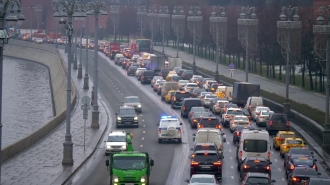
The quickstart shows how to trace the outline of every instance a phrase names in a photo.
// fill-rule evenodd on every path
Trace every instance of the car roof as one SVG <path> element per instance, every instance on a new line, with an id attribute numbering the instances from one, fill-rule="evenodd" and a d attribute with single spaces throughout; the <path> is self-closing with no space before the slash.
<path id="1" fill-rule="evenodd" d="M 214 143 L 208 142 L 210 143 L 196 143 L 195 146 L 200 145 L 205 145 L 216 146 L 216 144 Z"/>
<path id="2" fill-rule="evenodd" d="M 200 128 L 202 129 L 198 129 L 197 132 L 197 133 L 209 131 L 208 132 L 220 133 L 221 132 L 219 129 L 213 128 Z"/>
<path id="3" fill-rule="evenodd" d="M 214 175 L 208 174 L 193 174 L 192 177 L 193 179 L 193 177 L 202 178 L 214 178 Z"/>
<path id="4" fill-rule="evenodd" d="M 194 152 L 196 153 L 194 154 L 200 154 L 209 153 L 213 153 L 214 154 L 215 153 L 216 155 L 217 151 L 211 150 L 199 150 Z"/>
<path id="5" fill-rule="evenodd" d="M 268 173 L 262 173 L 252 172 L 248 172 L 247 175 L 249 177 L 264 177 L 269 178 L 269 177 Z"/>
<path id="6" fill-rule="evenodd" d="M 218 118 L 214 116 L 211 116 L 207 117 L 203 117 L 200 119 L 218 119 Z"/>
<path id="7" fill-rule="evenodd" d="M 127 97 L 123 97 L 126 98 L 140 98 L 137 96 L 125 96 Z"/>
<path id="8" fill-rule="evenodd" d="M 187 85 L 199 85 L 196 83 L 187 83 Z"/>
<path id="9" fill-rule="evenodd" d="M 198 98 L 185 98 L 184 101 L 193 100 L 201 100 Z"/>
<path id="10" fill-rule="evenodd" d="M 226 110 L 242 110 L 239 108 L 229 108 Z"/>
<path id="11" fill-rule="evenodd" d="M 134 107 L 132 106 L 120 106 L 120 109 L 134 109 Z"/>
<path id="12" fill-rule="evenodd" d="M 282 134 L 296 134 L 294 132 L 290 131 L 280 131 L 277 133 Z"/>
<path id="13" fill-rule="evenodd" d="M 107 135 L 110 136 L 126 136 L 126 132 L 125 131 L 115 130 L 116 131 L 112 131 Z"/>
<path id="14" fill-rule="evenodd" d="M 267 159 L 262 157 L 247 157 L 244 159 L 249 160 L 254 160 L 267 161 Z"/>

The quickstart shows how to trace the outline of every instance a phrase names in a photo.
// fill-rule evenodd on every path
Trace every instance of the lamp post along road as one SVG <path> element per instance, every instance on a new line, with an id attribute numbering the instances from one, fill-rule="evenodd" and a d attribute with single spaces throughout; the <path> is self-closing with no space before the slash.
<path id="1" fill-rule="evenodd" d="M 147 13 L 148 21 L 148 25 L 149 29 L 151 32 L 151 38 L 152 46 L 151 50 L 153 53 L 153 47 L 154 37 L 156 34 L 158 30 L 158 26 L 156 25 L 158 20 L 156 19 L 158 18 L 157 13 L 157 7 L 155 6 L 150 6 L 149 9 L 149 13 Z"/>
<path id="2" fill-rule="evenodd" d="M 179 41 L 182 41 L 183 37 L 184 39 L 185 31 L 185 17 L 184 13 L 183 6 L 175 6 L 173 11 L 172 20 L 172 27 L 174 31 L 174 33 L 176 37 L 176 45 L 177 53 L 176 57 L 179 58 Z"/>
<path id="3" fill-rule="evenodd" d="M 313 28 L 313 33 L 315 34 L 314 47 L 315 51 L 321 58 L 326 60 L 326 100 L 325 107 L 326 105 L 325 119 L 323 135 L 323 141 L 322 148 L 327 151 L 330 151 L 330 128 L 329 111 L 329 107 L 330 85 L 330 4 L 327 8 L 323 6 L 319 8 L 319 15 L 316 21 L 318 25 L 314 25 Z M 318 42 L 317 38 L 319 38 L 321 42 L 323 42 L 324 43 L 320 46 L 319 42 Z M 325 15 L 326 18 L 322 17 Z M 324 51 L 325 48 L 325 53 Z"/>
<path id="4" fill-rule="evenodd" d="M 6 28 L 5 27 L 5 21 L 7 24 L 7 26 L 14 27 L 16 24 L 21 25 L 25 19 L 25 18 L 21 13 L 22 4 L 21 0 L 0 0 L 0 53 L 0 184 L 1 182 L 1 178 L 2 170 L 1 172 L 2 156 L 2 150 L 1 152 L 2 146 L 2 98 L 2 94 L 3 72 L 3 49 L 6 43 L 8 45 L 9 35 Z M 14 7 L 15 3 L 17 6 L 17 14 L 15 14 Z M 9 13 L 7 16 L 7 11 L 9 7 L 11 8 Z"/>
<path id="5" fill-rule="evenodd" d="M 107 15 L 107 12 L 103 9 L 107 6 L 106 5 L 105 3 L 95 2 L 90 2 L 87 4 L 88 10 L 93 11 L 95 20 L 94 23 L 94 34 L 95 40 L 94 38 L 95 43 L 94 50 L 94 89 L 93 87 L 94 95 L 94 99 L 92 115 L 92 119 L 91 128 L 99 128 L 99 119 L 98 100 L 97 98 L 98 94 L 98 52 L 99 48 L 98 41 L 98 30 L 99 28 L 98 23 L 98 19 L 99 15 Z"/>
<path id="6" fill-rule="evenodd" d="M 116 30 L 118 29 L 119 23 L 119 14 L 120 6 L 111 6 L 110 9 L 110 16 L 111 14 L 110 18 L 113 24 L 113 33 L 114 41 L 116 41 Z"/>
<path id="7" fill-rule="evenodd" d="M 56 9 L 59 9 L 60 5 L 64 10 L 65 12 L 67 17 L 67 21 L 63 18 L 60 19 L 59 23 L 65 25 L 67 35 L 68 39 L 68 61 L 67 84 L 67 88 L 66 121 L 66 129 L 65 140 L 63 144 L 64 149 L 63 152 L 63 157 L 62 164 L 65 165 L 73 165 L 73 145 L 71 131 L 71 98 L 72 94 L 71 75 L 71 66 L 73 58 L 72 55 L 72 36 L 74 29 L 72 25 L 73 14 L 77 8 L 83 8 L 83 6 L 80 2 L 76 1 L 71 1 L 61 0 L 56 3 Z M 62 17 L 62 15 L 57 12 L 59 11 L 55 12 L 54 17 Z"/>
<path id="8" fill-rule="evenodd" d="M 256 52 L 257 46 L 257 27 L 258 23 L 257 16 L 255 13 L 255 7 L 242 7 L 241 10 L 240 17 L 237 21 L 238 25 L 238 38 L 246 52 L 245 59 L 245 72 L 246 74 L 245 81 L 248 82 L 249 62 L 249 56 L 254 54 Z"/>
<path id="9" fill-rule="evenodd" d="M 140 34 L 141 38 L 143 37 L 143 33 L 145 29 L 146 21 L 147 13 L 146 6 L 138 6 L 137 9 L 137 20 L 140 26 Z"/>
<path id="10" fill-rule="evenodd" d="M 277 21 L 277 41 L 282 47 L 281 51 L 283 56 L 286 60 L 286 94 L 285 101 L 283 105 L 283 113 L 289 116 L 290 112 L 289 89 L 291 65 L 296 61 L 298 61 L 301 53 L 301 34 L 302 24 L 299 20 L 298 11 L 298 7 L 294 7 L 288 6 L 290 7 L 282 7 L 282 12 L 280 16 L 281 21 Z M 291 20 L 293 17 L 293 21 Z"/>
<path id="11" fill-rule="evenodd" d="M 162 53 L 165 54 L 164 48 L 165 46 L 165 37 L 167 38 L 170 32 L 170 19 L 171 17 L 169 13 L 168 6 L 160 6 L 159 10 L 158 19 L 158 25 L 160 29 L 162 37 L 162 44 L 163 48 L 162 49 Z"/>
<path id="12" fill-rule="evenodd" d="M 88 61 L 89 45 L 88 47 L 89 43 L 88 44 L 89 36 L 89 17 L 87 16 L 92 15 L 92 12 L 91 11 L 87 11 L 86 14 L 87 15 L 86 18 L 86 27 L 85 31 L 86 39 L 85 52 L 86 50 L 86 57 L 85 61 L 86 59 L 85 69 L 84 82 L 83 89 L 89 89 L 89 77 L 88 73 L 89 67 Z"/>
<path id="13" fill-rule="evenodd" d="M 219 52 L 221 48 L 221 52 L 223 51 L 226 45 L 227 23 L 227 19 L 224 7 L 214 6 L 213 5 L 212 10 L 213 10 L 211 14 L 210 21 L 210 29 L 211 35 L 212 35 L 217 48 L 216 51 L 216 64 L 215 79 L 218 83 L 219 81 L 219 72 L 218 68 L 219 58 Z"/>
<path id="14" fill-rule="evenodd" d="M 196 63 L 195 59 L 196 51 L 196 44 L 197 44 L 201 41 L 202 37 L 202 28 L 203 18 L 201 15 L 201 7 L 199 6 L 190 6 L 189 11 L 189 16 L 187 17 L 188 27 L 193 37 L 193 63 L 192 70 L 193 68 L 193 73 L 196 74 Z"/>
<path id="15" fill-rule="evenodd" d="M 77 78 L 81 79 L 82 77 L 82 61 L 83 63 L 82 58 L 82 38 L 83 34 L 82 33 L 83 27 L 84 26 L 80 27 L 80 43 L 79 60 L 78 71 Z M 80 11 L 75 14 L 79 14 L 76 17 L 78 21 L 84 21 L 87 16 L 87 14 L 86 14 L 84 9 L 81 9 Z"/>
<path id="16" fill-rule="evenodd" d="M 78 68 L 77 61 L 77 29 L 72 30 L 75 32 L 73 32 L 74 38 L 73 53 L 73 69 L 77 70 L 76 69 Z M 78 18 L 76 17 L 74 17 L 73 20 L 74 28 L 77 28 L 77 22 Z M 74 12 L 77 13 L 79 12 Z"/>

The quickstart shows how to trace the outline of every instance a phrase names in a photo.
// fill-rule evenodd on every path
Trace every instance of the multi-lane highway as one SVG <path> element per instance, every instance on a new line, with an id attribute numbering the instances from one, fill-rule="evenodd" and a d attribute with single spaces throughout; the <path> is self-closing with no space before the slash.
<path id="1" fill-rule="evenodd" d="M 152 170 L 150 181 L 150 185 L 176 185 L 185 184 L 183 180 L 189 178 L 189 169 L 190 169 L 188 156 L 190 153 L 189 149 L 193 146 L 192 133 L 196 132 L 196 129 L 191 129 L 187 120 L 180 118 L 180 114 L 179 110 L 172 110 L 169 105 L 161 101 L 159 96 L 153 92 L 149 85 L 143 85 L 133 76 L 126 76 L 126 71 L 120 67 L 115 65 L 109 58 L 100 53 L 99 62 L 99 85 L 101 96 L 105 101 L 111 110 L 113 120 L 114 114 L 118 109 L 124 97 L 130 95 L 134 95 L 139 96 L 143 103 L 143 113 L 139 115 L 140 124 L 140 128 L 127 128 L 126 131 L 134 133 L 133 144 L 136 150 L 149 152 L 151 157 L 155 160 L 155 165 Z M 88 162 L 71 180 L 68 184 L 87 185 L 93 184 L 98 185 L 109 184 L 110 179 L 105 164 L 106 157 L 104 155 L 104 145 L 102 142 L 97 151 Z M 184 135 L 182 144 L 159 144 L 157 140 L 157 124 L 162 115 L 172 115 L 176 114 L 183 124 L 183 131 Z M 223 178 L 222 185 L 235 185 L 240 184 L 237 170 L 236 153 L 236 148 L 232 142 L 232 133 L 227 129 L 223 129 L 227 137 L 227 141 L 224 146 Z M 278 185 L 282 185 L 286 184 L 285 174 L 283 166 L 283 160 L 280 156 L 278 151 L 272 150 L 271 155 L 271 160 L 272 179 L 276 180 Z M 322 175 L 326 174 L 322 167 L 318 162 L 319 171 Z M 92 51 L 90 51 L 90 65 L 91 67 L 93 59 Z M 89 74 L 93 76 L 93 70 L 90 66 Z M 114 124 L 111 129 L 116 129 Z M 255 123 L 251 123 L 256 127 Z M 321 160 L 317 155 L 317 159 Z"/>

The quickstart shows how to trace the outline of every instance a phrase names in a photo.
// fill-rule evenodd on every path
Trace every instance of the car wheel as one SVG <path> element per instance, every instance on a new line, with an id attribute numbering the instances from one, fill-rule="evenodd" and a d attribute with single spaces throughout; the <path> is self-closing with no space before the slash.
<path id="1" fill-rule="evenodd" d="M 178 143 L 182 143 L 182 139 L 180 137 L 178 140 Z"/>
<path id="2" fill-rule="evenodd" d="M 162 139 L 158 139 L 158 143 L 162 143 Z"/>
<path id="3" fill-rule="evenodd" d="M 237 165 L 237 171 L 240 171 L 240 167 L 241 166 Z"/>
<path id="4" fill-rule="evenodd" d="M 174 109 L 174 107 L 175 106 L 171 105 L 171 108 Z"/>
<path id="5" fill-rule="evenodd" d="M 183 115 L 181 111 L 181 114 L 180 114 L 183 119 Z"/>

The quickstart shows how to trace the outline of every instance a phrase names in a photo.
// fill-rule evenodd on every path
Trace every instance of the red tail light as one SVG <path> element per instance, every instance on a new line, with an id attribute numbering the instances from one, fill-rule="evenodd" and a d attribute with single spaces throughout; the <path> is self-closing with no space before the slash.
<path id="1" fill-rule="evenodd" d="M 174 97 L 173 100 L 176 101 L 176 97 Z"/>
<path id="2" fill-rule="evenodd" d="M 269 125 L 272 126 L 273 122 L 274 121 L 269 121 Z"/>
<path id="3" fill-rule="evenodd" d="M 261 118 L 265 118 L 262 116 L 258 117 Z"/>
<path id="4" fill-rule="evenodd" d="M 216 107 L 220 107 L 221 106 L 217 104 Z"/>
<path id="5" fill-rule="evenodd" d="M 230 118 L 230 116 L 228 115 L 226 115 L 225 118 Z"/>
<path id="6" fill-rule="evenodd" d="M 281 138 L 277 138 L 277 140 L 284 140 Z"/>
<path id="7" fill-rule="evenodd" d="M 240 136 L 240 132 L 236 132 L 236 136 Z"/>
<path id="8" fill-rule="evenodd" d="M 196 118 L 195 120 L 194 118 L 193 122 L 197 122 Z"/>
<path id="9" fill-rule="evenodd" d="M 270 153 L 269 151 L 267 155 L 268 159 L 270 158 Z"/>
<path id="10" fill-rule="evenodd" d="M 221 164 L 221 161 L 216 161 L 218 162 L 213 162 L 213 166 L 221 166 L 222 162 Z"/>
<path id="11" fill-rule="evenodd" d="M 313 165 L 313 169 L 317 170 L 316 169 L 316 165 Z"/>
<path id="12" fill-rule="evenodd" d="M 221 125 L 216 125 L 217 130 L 218 129 L 221 129 Z"/>
<path id="13" fill-rule="evenodd" d="M 240 160 L 242 157 L 242 151 L 239 152 Z"/>
<path id="14" fill-rule="evenodd" d="M 186 110 L 186 106 L 185 107 L 184 105 L 183 110 Z"/>
<path id="15" fill-rule="evenodd" d="M 245 165 L 244 164 L 243 168 L 246 169 L 251 168 L 249 166 Z"/>
<path id="16" fill-rule="evenodd" d="M 197 128 L 198 127 L 199 128 L 203 128 L 203 125 L 198 124 Z"/>
<path id="17" fill-rule="evenodd" d="M 290 121 L 286 122 L 286 126 L 290 127 L 288 126 L 290 126 L 290 122 L 288 122 Z"/>
<path id="18" fill-rule="evenodd" d="M 292 181 L 296 182 L 300 182 L 300 179 L 297 177 L 292 177 Z"/>
<path id="19" fill-rule="evenodd" d="M 199 162 L 192 161 L 191 164 L 191 166 L 199 166 Z"/>
<path id="20" fill-rule="evenodd" d="M 270 170 L 270 166 L 266 166 L 266 170 Z"/>

